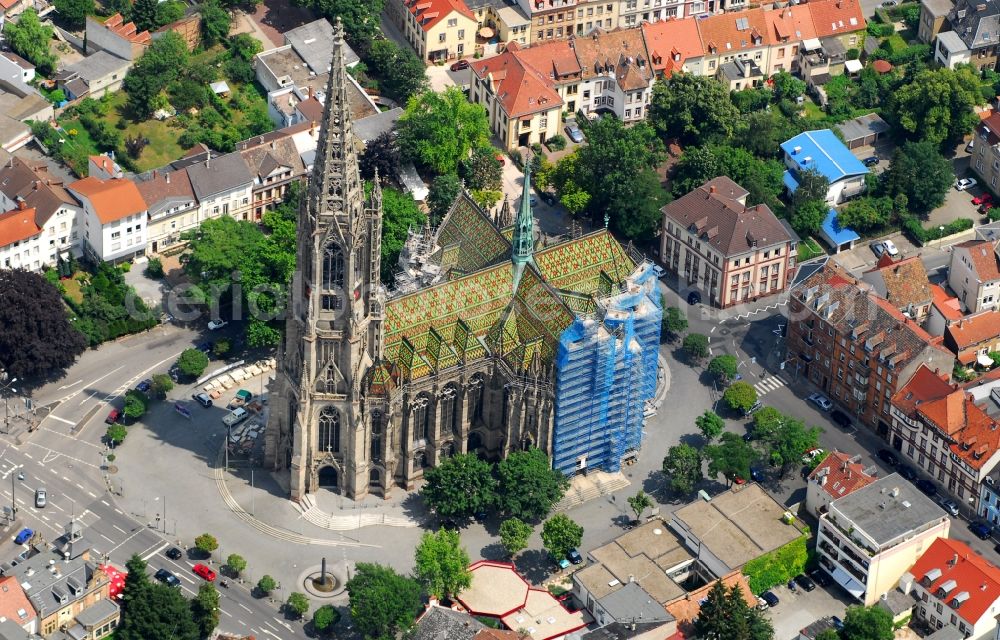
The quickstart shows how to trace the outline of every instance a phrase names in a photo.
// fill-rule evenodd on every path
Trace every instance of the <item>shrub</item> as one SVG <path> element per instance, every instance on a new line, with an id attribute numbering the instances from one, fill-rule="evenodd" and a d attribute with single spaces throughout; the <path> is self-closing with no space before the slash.
<path id="1" fill-rule="evenodd" d="M 261 577 L 257 584 L 257 588 L 264 594 L 270 594 L 278 585 L 272 576 L 266 574 Z"/>
<path id="2" fill-rule="evenodd" d="M 912 215 L 906 214 L 900 215 L 902 228 L 913 240 L 922 245 L 926 243 L 971 229 L 974 225 L 974 221 L 966 218 L 962 218 L 955 220 L 941 228 L 937 226 L 933 226 L 929 228 L 924 228 L 918 218 Z"/>
<path id="3" fill-rule="evenodd" d="M 163 278 L 165 275 L 162 262 L 159 258 L 154 257 L 149 259 L 144 271 L 146 276 L 155 279 Z"/>
<path id="4" fill-rule="evenodd" d="M 107 428 L 106 435 L 106 440 L 114 446 L 121 444 L 127 436 L 127 429 L 123 425 L 117 424 L 112 424 Z"/>
<path id="5" fill-rule="evenodd" d="M 791 542 L 775 550 L 748 562 L 744 565 L 743 572 L 747 577 L 753 594 L 759 594 L 776 585 L 783 584 L 804 571 L 808 558 L 806 543 L 808 536 L 803 535 Z"/>
<path id="6" fill-rule="evenodd" d="M 566 148 L 567 142 L 564 136 L 560 134 L 556 134 L 556 135 L 548 139 L 546 143 L 550 150 L 555 151 L 560 151 Z"/>

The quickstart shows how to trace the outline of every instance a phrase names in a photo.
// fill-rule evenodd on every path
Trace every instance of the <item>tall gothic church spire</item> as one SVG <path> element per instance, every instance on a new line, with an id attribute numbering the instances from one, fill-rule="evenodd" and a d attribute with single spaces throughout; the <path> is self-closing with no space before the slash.
<path id="1" fill-rule="evenodd" d="M 522 195 L 519 209 L 515 223 L 512 239 L 513 290 L 515 293 L 526 264 L 534 264 L 533 254 L 534 248 L 534 239 L 533 216 L 531 206 L 531 165 L 530 160 L 525 162 L 525 168 Z"/>

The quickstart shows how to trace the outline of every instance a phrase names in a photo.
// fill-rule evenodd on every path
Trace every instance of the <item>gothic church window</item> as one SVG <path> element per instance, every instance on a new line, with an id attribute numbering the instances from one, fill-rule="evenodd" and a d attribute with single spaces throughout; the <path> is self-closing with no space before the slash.
<path id="1" fill-rule="evenodd" d="M 340 417 L 339 412 L 336 408 L 327 406 L 323 408 L 320 413 L 318 434 L 319 438 L 318 447 L 320 451 L 331 453 L 340 453 Z"/>
<path id="2" fill-rule="evenodd" d="M 384 416 L 380 410 L 376 409 L 371 411 L 371 433 L 370 456 L 372 462 L 377 463 L 382 463 L 382 448 L 384 424 Z"/>
<path id="3" fill-rule="evenodd" d="M 324 310 L 332 310 L 339 309 L 341 305 L 340 295 L 344 285 L 344 256 L 340 246 L 330 242 L 325 248 L 323 258 L 322 281 L 321 285 L 323 290 L 322 305 Z"/>

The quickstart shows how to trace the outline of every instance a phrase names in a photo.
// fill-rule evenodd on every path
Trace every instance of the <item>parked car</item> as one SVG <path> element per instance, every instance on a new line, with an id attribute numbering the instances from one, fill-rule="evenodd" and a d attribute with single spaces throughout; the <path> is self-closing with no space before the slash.
<path id="1" fill-rule="evenodd" d="M 931 481 L 926 479 L 919 479 L 915 484 L 919 490 L 927 495 L 932 497 L 937 494 L 937 488 L 935 484 Z"/>
<path id="2" fill-rule="evenodd" d="M 742 485 L 746 483 L 745 479 L 738 475 L 731 475 L 730 480 L 736 485 Z"/>
<path id="3" fill-rule="evenodd" d="M 883 448 L 878 451 L 876 455 L 880 459 L 888 465 L 895 468 L 899 463 L 898 459 L 895 454 L 891 451 Z"/>
<path id="4" fill-rule="evenodd" d="M 29 528 L 23 528 L 17 535 L 14 540 L 15 544 L 20 545 L 24 544 L 34 535 L 34 531 Z"/>
<path id="5" fill-rule="evenodd" d="M 155 579 L 169 586 L 176 587 L 181 585 L 180 580 L 172 573 L 165 569 L 159 568 L 154 575 Z"/>
<path id="6" fill-rule="evenodd" d="M 813 393 L 806 399 L 818 406 L 822 411 L 829 411 L 833 406 L 831 401 L 825 395 L 818 393 Z"/>
<path id="7" fill-rule="evenodd" d="M 47 494 L 46 489 L 40 487 L 35 490 L 34 499 L 34 503 L 36 508 L 44 508 L 47 504 Z"/>
<path id="8" fill-rule="evenodd" d="M 177 383 L 180 379 L 182 374 L 177 364 L 171 366 L 168 372 L 168 374 L 173 382 Z"/>
<path id="9" fill-rule="evenodd" d="M 883 243 L 885 250 L 889 255 L 894 257 L 898 255 L 899 251 L 898 249 L 891 240 L 885 240 Z"/>
<path id="10" fill-rule="evenodd" d="M 204 341 L 195 346 L 200 351 L 201 351 L 207 355 L 207 354 L 211 353 L 214 347 L 214 343 L 210 341 Z"/>
<path id="11" fill-rule="evenodd" d="M 691 291 L 687 297 L 687 303 L 690 305 L 696 305 L 701 303 L 702 299 L 700 293 L 697 291 Z"/>
<path id="12" fill-rule="evenodd" d="M 751 467 L 751 478 L 756 482 L 760 483 L 765 481 L 766 479 L 765 473 L 763 469 L 754 467 Z"/>
<path id="13" fill-rule="evenodd" d="M 870 248 L 877 258 L 881 258 L 886 249 L 884 243 L 880 241 L 877 241 L 870 243 Z"/>
<path id="14" fill-rule="evenodd" d="M 849 416 L 840 410 L 834 410 L 830 415 L 832 421 L 837 425 L 843 429 L 851 428 L 852 422 Z"/>
<path id="15" fill-rule="evenodd" d="M 140 382 L 136 385 L 136 390 L 142 393 L 147 393 L 151 389 L 152 385 L 152 379 L 145 379 Z"/>
<path id="16" fill-rule="evenodd" d="M 816 568 L 809 572 L 809 576 L 814 580 L 814 582 L 823 587 L 831 586 L 832 582 L 832 579 L 827 572 L 820 568 Z"/>
<path id="17" fill-rule="evenodd" d="M 216 579 L 216 573 L 211 569 L 204 564 L 198 563 L 193 566 L 193 572 L 205 580 L 211 582 Z"/>
<path id="18" fill-rule="evenodd" d="M 577 549 L 570 549 L 567 555 L 567 557 L 573 565 L 578 565 L 583 562 L 583 558 Z"/>
<path id="19" fill-rule="evenodd" d="M 942 496 L 938 501 L 941 507 L 945 509 L 951 516 L 956 517 L 959 515 L 959 508 L 957 503 L 953 500 Z"/>
<path id="20" fill-rule="evenodd" d="M 752 415 L 762 408 L 763 404 L 759 401 L 757 401 L 749 408 L 744 412 L 744 416 L 750 416 Z"/>
<path id="21" fill-rule="evenodd" d="M 573 124 L 569 124 L 564 129 L 568 137 L 575 143 L 580 143 L 584 140 L 584 136 L 582 131 L 577 125 Z"/>
<path id="22" fill-rule="evenodd" d="M 983 540 L 989 539 L 992 533 L 992 527 L 984 522 L 973 521 L 968 524 L 969 529 L 974 535 Z"/>
<path id="23" fill-rule="evenodd" d="M 844 623 L 839 617 L 835 616 L 830 617 L 831 622 L 836 630 L 840 630 L 844 628 Z"/>
<path id="24" fill-rule="evenodd" d="M 121 421 L 122 417 L 122 411 L 114 407 L 109 413 L 106 418 L 105 423 L 110 425 Z"/>
<path id="25" fill-rule="evenodd" d="M 809 450 L 803 455 L 802 460 L 802 464 L 807 464 L 813 461 L 814 459 L 822 457 L 826 450 L 817 447 Z"/>
<path id="26" fill-rule="evenodd" d="M 915 481 L 917 477 L 916 472 L 911 468 L 907 466 L 900 466 L 897 471 L 905 479 L 911 482 Z"/>
<path id="27" fill-rule="evenodd" d="M 458 60 L 450 66 L 450 70 L 454 72 L 463 70 L 468 69 L 470 65 L 467 60 Z"/>
<path id="28" fill-rule="evenodd" d="M 897 6 L 897 0 L 885 0 L 879 5 L 883 8 L 891 8 Z"/>
<path id="29" fill-rule="evenodd" d="M 214 331 L 222 328 L 228 325 L 228 321 L 221 319 L 212 319 L 208 324 L 208 329 Z"/>
<path id="30" fill-rule="evenodd" d="M 816 584 L 807 576 L 803 574 L 798 574 L 794 579 L 797 584 L 803 589 L 808 592 L 815 590 Z"/>
<path id="31" fill-rule="evenodd" d="M 865 166 L 869 167 L 878 165 L 880 161 L 878 157 L 873 155 L 866 158 L 862 161 Z"/>
<path id="32" fill-rule="evenodd" d="M 964 191 L 976 185 L 977 181 L 973 178 L 961 178 L 956 180 L 955 184 L 955 188 L 959 191 Z"/>
<path id="33" fill-rule="evenodd" d="M 770 608 L 776 607 L 780 602 L 779 598 L 771 591 L 765 591 L 760 596 L 767 604 Z"/>
<path id="34" fill-rule="evenodd" d="M 975 205 L 988 205 L 992 203 L 992 195 L 989 193 L 984 193 L 978 196 L 977 196 L 972 199 L 972 203 Z"/>
<path id="35" fill-rule="evenodd" d="M 204 392 L 200 392 L 192 395 L 193 400 L 194 399 L 205 408 L 209 408 L 213 406 L 213 402 L 211 398 Z"/>
<path id="36" fill-rule="evenodd" d="M 177 560 L 183 557 L 183 553 L 178 547 L 172 547 L 165 552 L 166 557 L 171 558 L 169 559 Z"/>

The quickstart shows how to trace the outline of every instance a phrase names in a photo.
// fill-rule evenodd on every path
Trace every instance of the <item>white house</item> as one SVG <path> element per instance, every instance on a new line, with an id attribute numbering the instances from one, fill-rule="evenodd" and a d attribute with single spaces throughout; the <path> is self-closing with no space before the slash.
<path id="1" fill-rule="evenodd" d="M 803 132 L 779 145 L 784 153 L 784 161 L 787 168 L 783 178 L 786 187 L 791 193 L 796 190 L 803 174 L 808 171 L 814 171 L 827 178 L 829 185 L 827 200 L 829 204 L 836 205 L 851 197 L 862 193 L 865 188 L 865 178 L 869 170 L 830 129 Z"/>
<path id="2" fill-rule="evenodd" d="M 88 177 L 69 184 L 67 189 L 82 203 L 84 240 L 86 250 L 95 260 L 110 261 L 126 260 L 145 253 L 147 240 L 147 207 L 137 187 L 131 180 L 123 179 L 104 180 L 93 177 Z"/>

